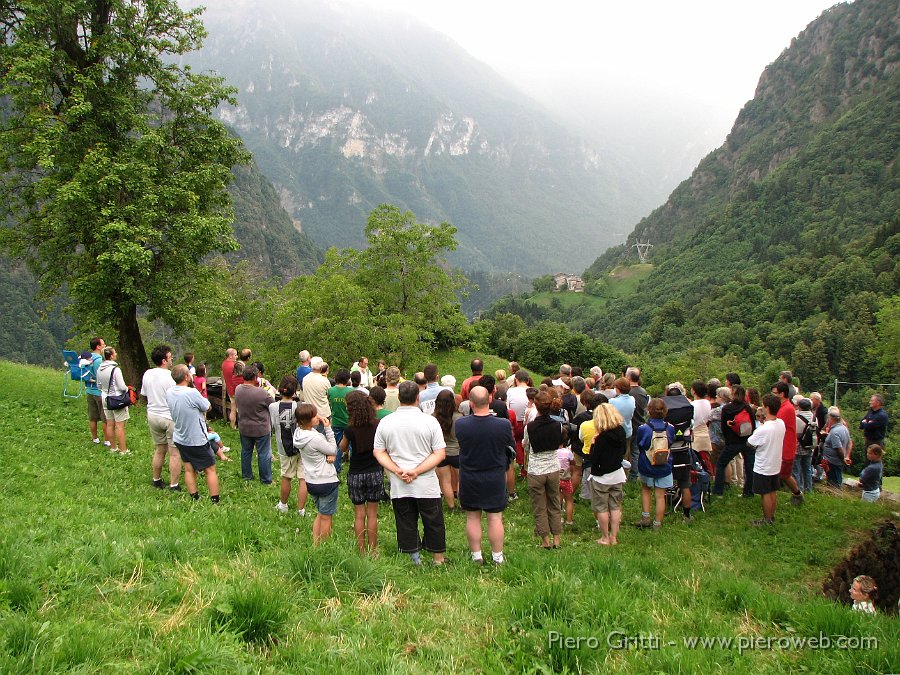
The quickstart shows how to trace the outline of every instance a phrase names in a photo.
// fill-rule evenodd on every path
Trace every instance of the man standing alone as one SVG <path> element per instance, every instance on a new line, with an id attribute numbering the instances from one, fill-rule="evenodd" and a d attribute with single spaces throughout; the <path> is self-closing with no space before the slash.
<path id="1" fill-rule="evenodd" d="M 173 361 L 171 349 L 168 345 L 157 345 L 151 353 L 151 359 L 155 366 L 144 373 L 140 395 L 147 399 L 147 421 L 154 447 L 152 463 L 153 486 L 160 489 L 164 488 L 164 483 L 161 478 L 163 464 L 167 453 L 169 458 L 169 490 L 180 491 L 179 479 L 182 467 L 181 459 L 173 440 L 174 424 L 166 398 L 167 391 L 176 385 L 170 371 Z"/>
<path id="2" fill-rule="evenodd" d="M 860 423 L 860 429 L 862 429 L 864 434 L 866 449 L 871 445 L 878 445 L 884 448 L 888 418 L 887 412 L 884 410 L 885 398 L 880 394 L 874 394 L 870 400 L 870 406 L 864 417 Z"/>

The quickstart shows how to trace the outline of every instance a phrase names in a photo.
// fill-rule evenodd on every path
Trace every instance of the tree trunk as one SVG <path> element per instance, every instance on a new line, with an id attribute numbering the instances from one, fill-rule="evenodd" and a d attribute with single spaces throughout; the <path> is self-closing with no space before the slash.
<path id="1" fill-rule="evenodd" d="M 118 328 L 118 343 L 116 347 L 118 362 L 127 383 L 139 388 L 144 372 L 150 367 L 138 325 L 135 305 L 129 304 L 121 309 Z"/>

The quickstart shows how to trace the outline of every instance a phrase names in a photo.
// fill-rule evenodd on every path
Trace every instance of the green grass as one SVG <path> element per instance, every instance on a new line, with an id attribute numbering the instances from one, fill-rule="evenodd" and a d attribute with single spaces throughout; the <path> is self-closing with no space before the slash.
<path id="1" fill-rule="evenodd" d="M 150 442 L 142 407 L 135 408 L 127 427 L 131 457 L 112 456 L 89 443 L 84 400 L 63 401 L 60 372 L 0 362 L 3 443 L 0 454 L 6 477 L 0 507 L 0 672 L 362 672 L 736 672 L 890 672 L 900 668 L 897 617 L 859 615 L 820 596 L 822 578 L 892 507 L 814 493 L 802 509 L 791 508 L 782 496 L 777 527 L 760 531 L 746 524 L 759 515 L 759 503 L 728 495 L 690 526 L 668 521 L 659 533 L 625 527 L 615 550 L 596 546 L 590 510 L 580 503 L 559 552 L 536 549 L 530 508 L 525 498 L 511 504 L 505 516 L 507 566 L 476 568 L 468 564 L 463 516 L 447 514 L 449 566 L 415 569 L 396 552 L 391 509 L 381 508 L 379 559 L 361 558 L 354 550 L 351 507 L 343 489 L 333 537 L 317 550 L 311 547 L 311 519 L 276 512 L 277 488 L 241 482 L 238 461 L 220 464 L 223 501 L 219 506 L 150 487 Z M 755 649 L 739 654 L 736 648 L 687 649 L 681 642 L 684 636 L 788 638 L 819 635 L 875 636 L 880 645 L 872 650 Z M 659 636 L 660 648 L 609 649 L 606 636 L 615 630 L 629 636 Z M 464 376 L 470 354 L 440 355 L 445 371 Z M 570 649 L 547 638 L 555 634 L 597 639 Z M 626 523 L 639 515 L 634 489 L 623 502 Z M 220 423 L 217 427 L 237 459 L 238 437 Z"/>
<path id="2" fill-rule="evenodd" d="M 884 491 L 890 492 L 896 494 L 900 494 L 900 476 L 890 476 L 888 477 L 884 477 L 882 481 L 882 487 Z"/>
<path id="3" fill-rule="evenodd" d="M 648 277 L 652 271 L 653 267 L 652 263 L 641 263 L 625 266 L 617 266 L 609 275 L 609 294 L 615 297 L 624 297 L 635 292 L 639 283 Z"/>

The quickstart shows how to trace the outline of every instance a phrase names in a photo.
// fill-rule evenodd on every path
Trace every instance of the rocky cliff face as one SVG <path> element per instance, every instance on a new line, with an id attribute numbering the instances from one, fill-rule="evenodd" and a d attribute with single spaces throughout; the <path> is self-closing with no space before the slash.
<path id="1" fill-rule="evenodd" d="M 487 68 L 439 33 L 395 16 L 362 14 L 364 10 L 304 1 L 283 5 L 253 0 L 213 1 L 204 16 L 209 35 L 195 65 L 222 73 L 238 90 L 238 106 L 220 110 L 220 117 L 240 133 L 265 174 L 272 180 L 292 218 L 321 245 L 361 245 L 366 215 L 378 203 L 389 202 L 411 210 L 423 221 L 449 221 L 459 229 L 460 248 L 453 261 L 468 269 L 510 269 L 532 274 L 559 268 L 577 268 L 587 263 L 589 252 L 613 243 L 611 232 L 620 232 L 650 207 L 606 154 L 571 135 Z M 545 239 L 559 244 L 541 249 L 534 244 Z"/>

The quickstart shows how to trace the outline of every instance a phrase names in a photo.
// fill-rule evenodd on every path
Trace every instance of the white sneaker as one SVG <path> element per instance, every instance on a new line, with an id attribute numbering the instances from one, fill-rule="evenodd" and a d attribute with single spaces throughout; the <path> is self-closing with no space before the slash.
<path id="1" fill-rule="evenodd" d="M 93 438 L 92 441 L 95 444 L 100 444 L 100 439 L 98 438 Z"/>
<path id="2" fill-rule="evenodd" d="M 104 445 L 107 447 L 111 447 L 111 442 L 109 441 L 104 441 L 103 444 Z"/>
<path id="3" fill-rule="evenodd" d="M 288 505 L 279 501 L 279 503 L 277 503 L 275 508 L 279 511 L 279 512 L 284 513 L 288 512 Z"/>
<path id="4" fill-rule="evenodd" d="M 297 512 L 299 516 L 303 517 L 306 515 L 305 508 L 303 509 L 298 509 Z"/>
<path id="5" fill-rule="evenodd" d="M 226 453 L 230 452 L 231 448 L 228 446 L 223 446 L 221 449 L 222 453 Z"/>

